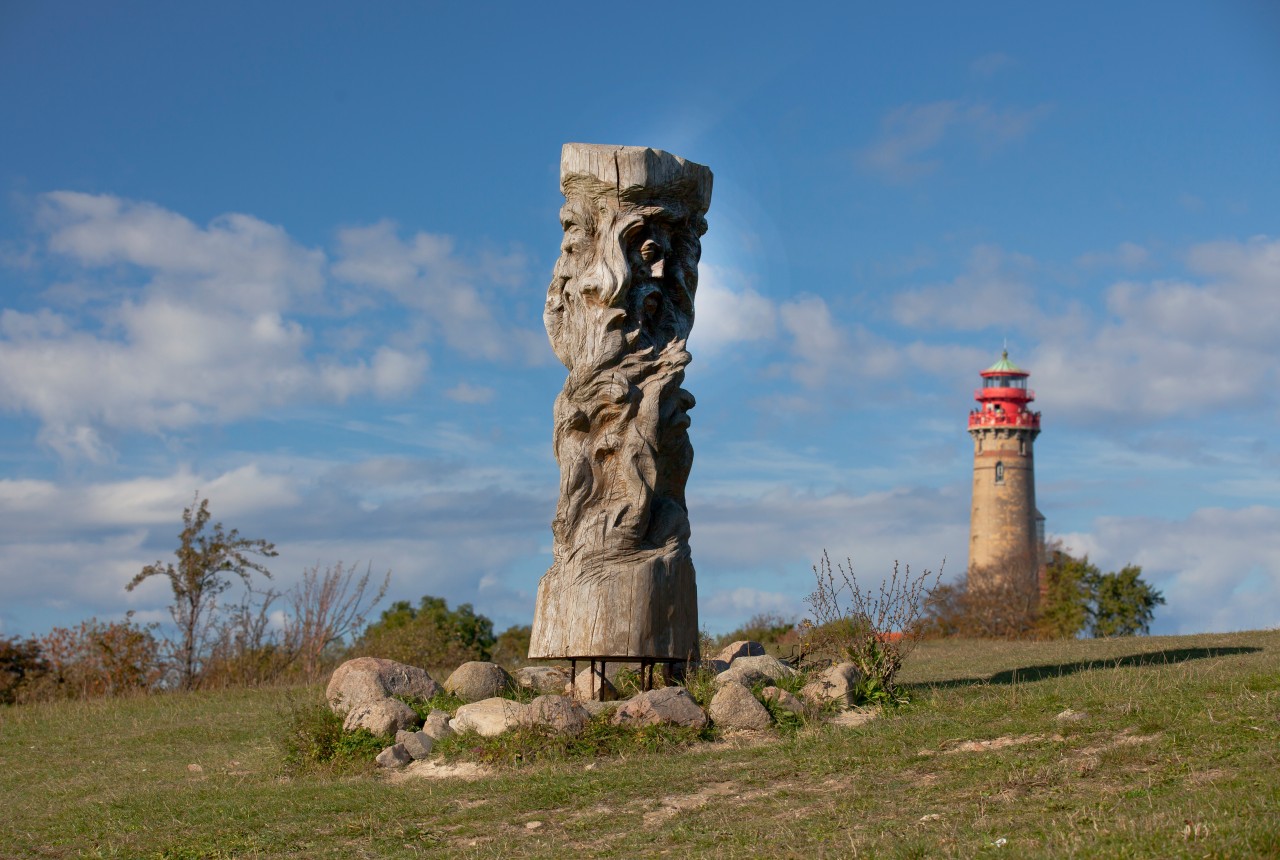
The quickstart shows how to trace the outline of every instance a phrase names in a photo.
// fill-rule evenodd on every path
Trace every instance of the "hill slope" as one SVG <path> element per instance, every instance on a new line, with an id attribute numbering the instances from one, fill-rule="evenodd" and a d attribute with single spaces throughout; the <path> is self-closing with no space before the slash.
<path id="1" fill-rule="evenodd" d="M 482 857 L 647 856 L 702 857 L 967 856 L 997 850 L 1007 856 L 1280 857 L 1280 631 L 1235 634 L 1050 643 L 938 642 L 921 645 L 903 672 L 916 701 L 862 728 L 811 730 L 771 743 L 731 739 L 687 752 L 504 770 L 475 781 L 391 780 L 373 773 L 341 776 L 287 774 L 276 742 L 289 720 L 289 702 L 319 696 L 316 690 L 233 691 L 0 709 L 0 857 Z"/>

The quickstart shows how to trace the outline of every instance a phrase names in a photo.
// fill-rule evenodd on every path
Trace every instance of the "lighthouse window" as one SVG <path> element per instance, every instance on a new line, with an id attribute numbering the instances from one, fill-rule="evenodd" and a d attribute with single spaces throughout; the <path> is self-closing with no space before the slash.
<path id="1" fill-rule="evenodd" d="M 1003 462 L 997 462 L 995 466 L 995 484 L 1004 484 L 1004 466 Z"/>

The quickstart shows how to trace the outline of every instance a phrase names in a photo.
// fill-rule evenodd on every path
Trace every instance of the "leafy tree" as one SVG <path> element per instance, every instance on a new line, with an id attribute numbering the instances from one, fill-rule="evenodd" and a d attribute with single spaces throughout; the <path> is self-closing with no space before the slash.
<path id="1" fill-rule="evenodd" d="M 1047 638 L 1074 638 L 1086 633 L 1095 637 L 1148 633 L 1155 606 L 1165 604 L 1163 596 L 1140 578 L 1141 568 L 1131 564 L 1117 573 L 1104 573 L 1085 556 L 1074 557 L 1059 545 L 1049 547 L 1044 599 L 1037 605 L 1036 591 L 1025 577 L 997 577 L 995 586 L 979 590 L 969 589 L 967 577 L 933 588 L 925 599 L 921 633 L 930 637 L 959 636 L 993 638 L 1021 638 L 1031 635 Z"/>
<path id="2" fill-rule="evenodd" d="M 387 658 L 413 665 L 428 667 L 454 666 L 472 660 L 488 660 L 496 641 L 492 620 L 481 614 L 477 614 L 468 602 L 451 611 L 443 597 L 423 596 L 417 608 L 407 601 L 397 601 L 381 613 L 380 619 L 365 629 L 353 652 Z"/>
<path id="3" fill-rule="evenodd" d="M 38 640 L 34 638 L 20 639 L 16 637 L 0 638 L 0 705 L 12 704 L 18 700 L 23 688 L 38 680 L 50 671 L 50 667 L 43 654 Z"/>
<path id="4" fill-rule="evenodd" d="M 491 656 L 494 661 L 510 669 L 518 668 L 528 663 L 528 655 L 531 642 L 531 625 L 513 625 L 498 635 Z"/>
<path id="5" fill-rule="evenodd" d="M 1047 638 L 1074 638 L 1085 630 L 1090 617 L 1091 583 L 1100 573 L 1099 569 L 1089 561 L 1087 557 L 1077 558 L 1064 551 L 1059 543 L 1049 548 L 1049 559 L 1046 571 L 1047 589 L 1039 620 L 1039 632 Z"/>
<path id="6" fill-rule="evenodd" d="M 270 579 L 270 571 L 249 556 L 274 557 L 278 554 L 273 544 L 264 540 L 243 538 L 235 528 L 227 532 L 221 523 L 216 523 L 205 533 L 211 518 L 208 499 L 201 500 L 197 494 L 192 505 L 184 509 L 179 548 L 175 551 L 177 565 L 157 562 L 142 569 L 125 588 L 130 592 L 152 576 L 167 577 L 175 600 L 168 609 L 178 629 L 179 640 L 175 644 L 178 681 L 181 688 L 190 689 L 198 684 L 215 617 L 218 596 L 231 586 L 229 575 L 237 576 L 248 586 L 255 571 Z"/>
<path id="7" fill-rule="evenodd" d="M 1089 619 L 1091 635 L 1095 637 L 1121 636 L 1148 633 L 1156 605 L 1166 604 L 1162 594 L 1140 578 L 1141 566 L 1127 565 L 1118 572 L 1102 574 L 1095 572 L 1088 577 L 1088 587 L 1091 597 Z"/>

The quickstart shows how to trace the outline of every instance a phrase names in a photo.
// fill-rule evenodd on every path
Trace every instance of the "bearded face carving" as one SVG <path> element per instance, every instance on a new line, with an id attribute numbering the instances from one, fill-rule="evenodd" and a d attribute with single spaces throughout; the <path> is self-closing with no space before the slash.
<path id="1" fill-rule="evenodd" d="M 696 593 L 684 493 L 693 455 L 687 432 L 693 397 L 681 385 L 690 356 L 685 347 L 693 322 L 700 245 L 711 188 L 710 170 L 655 150 L 568 144 L 562 156 L 563 240 L 547 298 L 544 319 L 553 349 L 570 373 L 554 408 L 554 446 L 561 473 L 560 497 L 554 522 L 554 563 L 540 584 L 530 656 L 686 659 L 697 651 Z"/>

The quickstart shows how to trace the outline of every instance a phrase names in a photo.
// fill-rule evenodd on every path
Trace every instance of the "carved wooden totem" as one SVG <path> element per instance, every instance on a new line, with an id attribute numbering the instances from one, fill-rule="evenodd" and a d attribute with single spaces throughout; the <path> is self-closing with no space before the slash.
<path id="1" fill-rule="evenodd" d="M 698 630 L 695 573 L 689 546 L 690 529 L 684 492 L 693 457 L 687 430 L 694 397 L 680 386 L 690 357 L 685 344 L 692 328 L 701 244 L 713 184 L 709 168 L 650 148 L 566 144 L 561 159 L 563 244 L 548 292 L 544 320 L 554 351 L 570 372 L 554 408 L 554 447 L 561 474 L 559 503 L 553 523 L 554 562 L 539 584 L 529 657 L 673 661 L 698 657 Z"/>

